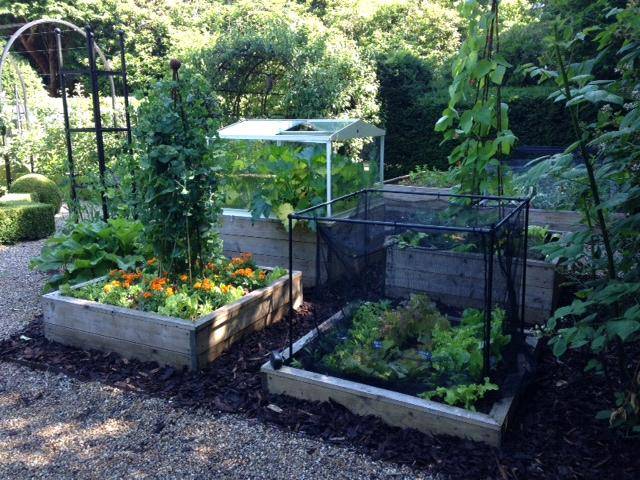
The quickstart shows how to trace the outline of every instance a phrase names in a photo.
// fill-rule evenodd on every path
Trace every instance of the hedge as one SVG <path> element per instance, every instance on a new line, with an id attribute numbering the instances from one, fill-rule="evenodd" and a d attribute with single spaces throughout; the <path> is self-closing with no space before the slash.
<path id="1" fill-rule="evenodd" d="M 35 240 L 44 238 L 54 233 L 55 229 L 55 223 L 54 218 L 55 214 L 54 207 L 48 204 L 23 202 L 22 203 L 4 204 L 0 204 L 0 244 L 7 244 L 22 240 Z"/>
<path id="2" fill-rule="evenodd" d="M 390 178 L 405 174 L 420 165 L 440 169 L 448 168 L 447 157 L 453 147 L 453 142 L 441 145 L 442 135 L 432 129 L 447 105 L 448 95 L 446 91 L 424 94 L 409 101 L 403 96 L 387 96 L 381 99 L 387 134 L 385 152 L 385 177 Z M 565 147 L 573 142 L 572 129 L 563 106 L 547 99 L 552 90 L 541 87 L 505 87 L 503 91 L 503 97 L 510 107 L 510 127 L 518 139 L 518 145 L 532 145 Z M 381 84 L 381 95 L 392 92 Z"/>
<path id="3" fill-rule="evenodd" d="M 18 178 L 11 184 L 10 193 L 32 193 L 37 195 L 37 201 L 52 205 L 56 213 L 59 211 L 62 203 L 62 194 L 56 183 L 43 175 L 37 174 L 28 174 Z"/>

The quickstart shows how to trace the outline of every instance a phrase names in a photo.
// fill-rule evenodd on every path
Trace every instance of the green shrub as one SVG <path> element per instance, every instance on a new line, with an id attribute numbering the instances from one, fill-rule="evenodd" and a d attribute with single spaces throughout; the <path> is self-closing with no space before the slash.
<path id="1" fill-rule="evenodd" d="M 11 193 L 0 196 L 0 205 L 9 205 L 27 203 L 36 203 L 38 200 L 37 195 L 30 193 Z"/>
<path id="2" fill-rule="evenodd" d="M 52 206 L 44 203 L 18 202 L 11 204 L 0 204 L 0 243 L 3 244 L 13 243 L 21 240 L 35 240 L 47 237 L 55 231 L 54 210 Z"/>
<path id="3" fill-rule="evenodd" d="M 54 206 L 54 213 L 59 212 L 62 202 L 62 195 L 58 187 L 53 181 L 42 175 L 38 174 L 28 174 L 19 178 L 12 183 L 10 190 L 11 193 L 33 193 L 37 195 L 37 201 Z"/>
<path id="4" fill-rule="evenodd" d="M 410 98 L 406 102 L 390 101 L 383 104 L 383 112 L 387 130 L 385 160 L 385 177 L 390 178 L 408 173 L 420 164 L 438 169 L 446 169 L 448 165 L 447 157 L 455 145 L 450 141 L 442 144 L 442 135 L 432 129 L 449 102 L 446 90 L 437 92 L 425 92 L 421 96 Z M 517 145 L 535 145 L 565 147 L 572 143 L 572 130 L 560 103 L 555 103 L 547 98 L 552 89 L 541 87 L 507 87 L 502 90 L 503 100 L 510 106 L 509 117 L 511 130 L 518 138 Z M 384 92 L 385 84 L 381 80 L 381 91 Z"/>

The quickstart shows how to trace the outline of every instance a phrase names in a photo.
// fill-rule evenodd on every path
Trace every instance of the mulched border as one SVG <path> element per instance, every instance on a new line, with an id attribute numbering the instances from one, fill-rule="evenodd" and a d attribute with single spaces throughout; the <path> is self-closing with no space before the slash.
<path id="1" fill-rule="evenodd" d="M 115 354 L 81 350 L 47 341 L 44 337 L 41 317 L 37 317 L 23 330 L 0 344 L 0 359 L 38 369 L 61 373 L 82 381 L 95 381 L 140 394 L 170 399 L 176 406 L 186 408 L 206 408 L 215 413 L 222 412 L 241 414 L 290 431 L 301 432 L 330 443 L 349 446 L 374 458 L 409 465 L 415 468 L 450 478 L 549 479 L 637 479 L 640 475 L 640 439 L 623 439 L 608 429 L 606 424 L 594 418 L 596 412 L 608 407 L 612 394 L 612 379 L 583 375 L 584 356 L 574 352 L 559 361 L 544 346 L 538 371 L 528 387 L 501 449 L 452 437 L 426 435 L 419 432 L 391 427 L 372 417 L 360 417 L 333 403 L 312 403 L 281 396 L 272 396 L 262 389 L 259 370 L 272 350 L 282 348 L 287 338 L 287 324 L 283 322 L 251 335 L 232 346 L 228 352 L 200 372 L 178 371 L 170 367 L 124 359 Z M 313 308 L 322 319 L 332 311 L 333 305 L 306 302 L 297 314 L 293 324 L 296 338 L 308 332 L 313 326 Z"/>

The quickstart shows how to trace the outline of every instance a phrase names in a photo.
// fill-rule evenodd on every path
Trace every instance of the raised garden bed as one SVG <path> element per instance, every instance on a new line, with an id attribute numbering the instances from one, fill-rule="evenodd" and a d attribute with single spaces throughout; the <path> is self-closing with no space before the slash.
<path id="1" fill-rule="evenodd" d="M 170 317 L 133 309 L 119 307 L 67 296 L 58 291 L 43 296 L 44 323 L 45 336 L 50 340 L 72 346 L 115 352 L 125 357 L 192 369 L 199 369 L 219 356 L 231 345 L 244 336 L 278 321 L 286 315 L 289 307 L 289 277 L 287 273 L 268 286 L 252 291 L 241 298 L 193 321 Z M 302 274 L 296 270 L 293 274 L 293 297 L 294 309 L 302 304 Z M 73 287 L 77 289 L 105 279 L 100 278 Z"/>
<path id="2" fill-rule="evenodd" d="M 585 228 L 581 223 L 581 216 L 580 212 L 568 210 L 551 210 L 547 209 L 529 208 L 529 224 L 544 227 L 554 231 L 563 232 L 577 231 Z M 384 189 L 394 193 L 385 193 L 385 198 L 390 199 L 396 198 L 405 201 L 413 199 L 419 200 L 419 197 L 401 194 L 411 192 L 419 192 L 440 193 L 444 195 L 451 194 L 452 188 L 423 187 L 389 183 L 385 183 Z"/>
<path id="3" fill-rule="evenodd" d="M 252 252 L 256 262 L 266 267 L 277 267 L 288 268 L 289 262 L 288 244 L 289 240 L 289 234 L 284 228 L 281 221 L 277 219 L 266 218 L 252 219 L 250 213 L 242 210 L 225 209 L 220 228 L 220 234 L 224 247 L 224 254 L 229 257 L 237 256 L 245 252 Z M 316 277 L 316 233 L 301 226 L 294 229 L 293 234 L 294 249 L 293 268 L 303 273 L 306 286 L 314 286 Z"/>
<path id="4" fill-rule="evenodd" d="M 530 374 L 533 367 L 529 360 L 537 350 L 538 339 L 530 335 L 526 340 L 528 352 L 522 352 L 518 355 L 516 372 L 506 375 L 500 386 L 501 397 L 490 407 L 488 413 L 481 413 L 390 390 L 286 365 L 275 368 L 270 361 L 261 367 L 264 385 L 273 394 L 281 394 L 305 400 L 326 402 L 333 401 L 342 405 L 352 412 L 361 416 L 373 415 L 394 426 L 415 429 L 428 434 L 443 434 L 480 441 L 495 446 L 499 446 L 517 401 L 526 375 Z M 344 313 L 340 311 L 293 344 L 292 353 L 294 358 L 317 341 L 344 320 Z M 289 360 L 289 349 L 284 349 L 282 355 L 285 365 Z"/>
<path id="5" fill-rule="evenodd" d="M 394 244 L 387 248 L 385 287 L 385 294 L 390 297 L 405 297 L 410 293 L 425 293 L 431 297 L 447 304 L 463 307 L 481 308 L 484 303 L 484 256 L 478 253 L 439 250 L 410 246 L 404 247 Z M 555 310 L 557 297 L 557 274 L 554 265 L 542 260 L 528 259 L 526 276 L 525 321 L 529 323 L 544 323 Z M 494 283 L 494 295 L 498 295 L 505 287 L 498 274 Z M 520 275 L 515 278 L 519 289 L 522 280 Z M 494 271 L 499 272 L 498 262 L 496 259 Z"/>

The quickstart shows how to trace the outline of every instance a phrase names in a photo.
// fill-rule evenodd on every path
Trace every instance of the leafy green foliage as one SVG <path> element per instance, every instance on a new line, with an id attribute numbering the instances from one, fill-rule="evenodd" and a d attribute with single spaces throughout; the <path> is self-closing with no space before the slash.
<path id="1" fill-rule="evenodd" d="M 579 201 L 585 230 L 573 233 L 545 247 L 545 253 L 565 268 L 578 291 L 572 304 L 557 309 L 547 326 L 556 335 L 549 341 L 556 355 L 561 356 L 569 349 L 583 349 L 591 352 L 593 357 L 586 367 L 587 371 L 602 372 L 604 367 L 600 360 L 604 356 L 615 356 L 622 386 L 608 415 L 610 426 L 621 427 L 628 433 L 639 431 L 640 408 L 637 399 L 640 389 L 640 360 L 627 357 L 627 345 L 640 342 L 640 284 L 638 280 L 640 241 L 637 207 L 640 190 L 637 173 L 640 163 L 640 108 L 640 44 L 636 41 L 640 34 L 640 6 L 630 3 L 624 8 L 609 8 L 603 20 L 576 33 L 564 24 L 556 25 L 553 36 L 547 39 L 549 47 L 547 56 L 554 59 L 555 67 L 525 66 L 526 71 L 541 81 L 554 82 L 559 89 L 549 96 L 565 106 L 576 134 L 575 142 L 562 154 L 541 161 L 539 171 L 545 168 L 561 178 L 570 179 L 580 186 Z M 616 75 L 610 78 L 601 78 L 604 73 L 610 73 L 602 62 L 611 61 L 612 53 L 618 65 Z M 585 108 L 599 108 L 596 120 L 586 124 L 582 114 Z M 584 55 L 584 44 L 597 44 L 599 51 L 596 56 Z M 572 154 L 575 150 L 579 154 L 580 163 L 573 162 Z M 600 8 L 610 5 L 607 1 L 594 2 Z M 602 195 L 611 186 L 611 194 Z M 567 58 L 578 59 L 571 64 Z"/>
<path id="2" fill-rule="evenodd" d="M 511 66 L 499 52 L 498 27 L 498 2 L 494 0 L 488 9 L 482 2 L 470 1 L 462 3 L 461 14 L 468 22 L 467 38 L 461 45 L 459 53 L 452 66 L 453 81 L 449 89 L 449 104 L 435 125 L 435 130 L 443 133 L 444 140 L 459 140 L 449 156 L 449 164 L 455 167 L 454 171 L 462 191 L 469 193 L 503 193 L 503 179 L 499 156 L 509 155 L 517 139 L 509 128 L 508 105 L 502 101 L 501 89 L 507 69 Z M 465 102 L 470 102 L 472 107 L 458 111 Z"/>
<path id="3" fill-rule="evenodd" d="M 488 391 L 498 388 L 487 384 L 473 384 L 481 378 L 483 359 L 483 333 L 484 317 L 481 311 L 470 309 L 465 311 L 459 325 L 453 326 L 448 320 L 425 295 L 412 295 L 409 300 L 394 309 L 389 302 L 363 303 L 355 312 L 347 330 L 334 333 L 335 338 L 323 341 L 336 344 L 332 351 L 323 356 L 320 362 L 328 371 L 383 384 L 390 384 L 419 393 L 421 397 L 442 396 L 468 408 Z M 495 365 L 501 361 L 501 352 L 511 339 L 501 331 L 505 312 L 497 308 L 492 315 L 491 350 Z"/>
<path id="4" fill-rule="evenodd" d="M 199 75 L 188 75 L 186 79 L 158 82 L 140 105 L 134 150 L 139 160 L 139 171 L 136 177 L 137 181 L 140 207 L 138 212 L 145 229 L 145 239 L 151 244 L 160 265 L 160 270 L 172 273 L 188 271 L 192 278 L 219 248 L 219 241 L 215 228 L 220 209 L 216 191 L 218 183 L 216 159 L 208 156 L 207 137 L 213 134 L 217 125 L 219 113 L 216 100 L 209 95 L 207 85 Z"/>
<path id="5" fill-rule="evenodd" d="M 31 193 L 37 195 L 37 200 L 43 203 L 52 205 L 56 214 L 59 211 L 62 203 L 62 196 L 60 190 L 53 181 L 42 175 L 38 174 L 27 174 L 15 180 L 12 184 L 10 189 L 11 193 Z"/>
<path id="6" fill-rule="evenodd" d="M 134 269 L 143 263 L 148 250 L 143 243 L 143 227 L 141 223 L 122 219 L 111 219 L 106 223 L 100 221 L 92 222 L 82 222 L 73 224 L 69 232 L 57 235 L 46 242 L 39 257 L 32 259 L 31 268 L 53 274 L 48 278 L 46 289 L 51 290 L 62 284 L 75 284 L 93 279 L 106 274 L 113 269 Z"/>
<path id="7" fill-rule="evenodd" d="M 34 240 L 45 238 L 50 235 L 55 231 L 54 213 L 52 205 L 41 203 L 15 201 L 8 204 L 4 203 L 0 203 L 0 244 L 12 243 L 22 240 Z"/>
<path id="8" fill-rule="evenodd" d="M 202 270 L 203 276 L 190 281 L 188 275 L 182 274 L 171 278 L 163 276 L 157 272 L 155 261 L 150 261 L 144 270 L 128 273 L 122 270 L 114 270 L 109 273 L 109 278 L 74 289 L 66 285 L 60 289 L 64 295 L 132 309 L 155 312 L 161 315 L 193 320 L 210 313 L 224 305 L 234 302 L 253 290 L 267 286 L 282 277 L 286 272 L 281 269 L 275 269 L 269 272 L 257 268 L 250 254 L 230 260 L 220 257 L 209 263 Z"/>
<path id="9" fill-rule="evenodd" d="M 270 143 L 252 143 L 251 144 L 239 143 L 224 145 L 224 183 L 223 188 L 226 198 L 226 205 L 249 209 L 255 219 L 262 217 L 267 218 L 274 214 L 288 228 L 288 214 L 326 201 L 326 159 L 324 147 L 294 147 L 288 144 L 281 146 Z M 344 155 L 332 154 L 332 190 L 334 198 L 373 184 L 378 177 L 376 163 L 372 162 L 370 170 L 366 170 L 363 162 L 357 162 Z"/>
<path id="10" fill-rule="evenodd" d="M 459 406 L 469 410 L 475 411 L 475 404 L 484 397 L 490 391 L 495 391 L 500 390 L 498 386 L 490 382 L 488 377 L 484 377 L 484 383 L 463 384 L 452 387 L 439 387 L 432 391 L 426 392 L 419 395 L 422 398 L 429 399 L 440 398 L 446 403 L 450 405 Z"/>

